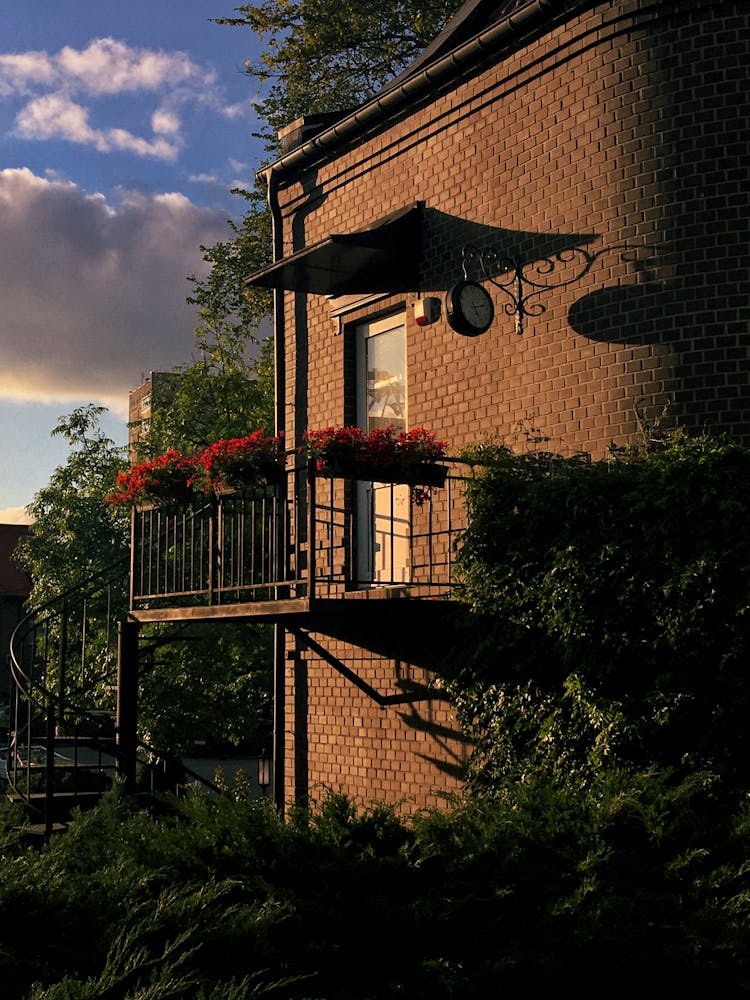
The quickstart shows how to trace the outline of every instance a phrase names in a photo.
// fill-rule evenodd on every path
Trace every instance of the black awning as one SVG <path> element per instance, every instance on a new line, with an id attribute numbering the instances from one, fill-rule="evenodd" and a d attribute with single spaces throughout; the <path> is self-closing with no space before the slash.
<path id="1" fill-rule="evenodd" d="M 333 235 L 273 264 L 249 277 L 246 284 L 326 295 L 360 294 L 409 291 L 417 289 L 421 203 L 416 203 L 377 222 L 367 229 L 351 233 Z"/>

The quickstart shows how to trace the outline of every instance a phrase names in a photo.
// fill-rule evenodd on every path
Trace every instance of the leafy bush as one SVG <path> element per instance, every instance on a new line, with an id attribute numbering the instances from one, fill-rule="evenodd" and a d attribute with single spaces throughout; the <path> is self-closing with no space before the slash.
<path id="1" fill-rule="evenodd" d="M 284 823 L 267 804 L 230 796 L 152 802 L 148 813 L 114 794 L 41 853 L 28 851 L 6 856 L 0 891 L 0 919 L 4 928 L 0 959 L 4 1000 L 145 1000 L 171 996 L 185 1000 L 243 1000 L 248 997 L 337 1000 L 410 996 L 417 1000 L 524 995 L 561 989 L 581 997 L 631 997 L 634 991 L 740 996 L 750 987 L 750 936 L 745 848 L 750 816 L 746 805 L 727 823 L 714 821 L 715 782 L 705 774 L 685 780 L 649 773 L 606 782 L 597 795 L 545 783 L 509 784 L 493 799 L 471 798 L 448 812 L 421 815 L 408 825 L 383 806 L 359 810 L 341 796 L 331 796 L 315 813 L 298 812 Z"/>
<path id="2" fill-rule="evenodd" d="M 677 436 L 656 452 L 624 454 L 599 464 L 547 455 L 516 456 L 502 448 L 482 455 L 487 464 L 469 490 L 470 524 L 459 555 L 463 600 L 483 618 L 478 640 L 465 643 L 451 670 L 452 689 L 464 721 L 476 736 L 475 779 L 488 788 L 499 779 L 544 773 L 559 781 L 590 782 L 606 767 L 706 769 L 722 773 L 726 782 L 744 786 L 750 774 L 750 731 L 744 724 L 750 705 L 746 666 L 750 659 L 750 450 L 722 438 Z"/>

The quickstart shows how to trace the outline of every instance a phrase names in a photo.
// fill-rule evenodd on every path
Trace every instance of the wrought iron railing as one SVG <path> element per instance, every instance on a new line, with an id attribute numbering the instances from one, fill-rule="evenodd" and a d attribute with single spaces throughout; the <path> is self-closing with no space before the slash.
<path id="1" fill-rule="evenodd" d="M 32 829 L 37 827 L 47 839 L 58 824 L 64 825 L 75 807 L 84 808 L 96 802 L 117 776 L 133 773 L 140 764 L 141 786 L 149 790 L 163 785 L 165 768 L 177 765 L 178 761 L 131 736 L 133 759 L 124 760 L 117 718 L 119 624 L 127 617 L 128 563 L 125 557 L 66 592 L 30 611 L 15 628 L 10 643 L 11 699 L 5 750 L 0 760 L 0 785 L 12 799 L 25 805 Z M 211 784 L 183 767 L 187 778 Z"/>
<path id="2" fill-rule="evenodd" d="M 132 523 L 131 607 L 133 611 L 196 605 L 203 606 L 333 597 L 377 583 L 382 586 L 407 586 L 414 595 L 444 593 L 454 585 L 453 561 L 457 540 L 465 525 L 464 489 L 468 467 L 451 460 L 444 488 L 416 489 L 388 483 L 360 485 L 355 481 L 321 476 L 312 464 L 288 469 L 283 483 L 199 500 L 189 507 L 161 506 L 134 511 Z M 378 545 L 381 565 L 373 571 L 373 560 L 364 549 Z M 372 523 L 376 506 L 380 525 L 376 533 L 362 527 Z"/>
<path id="3" fill-rule="evenodd" d="M 96 800 L 112 781 L 116 770 L 115 697 L 117 654 L 117 620 L 125 614 L 127 595 L 127 560 L 122 561 L 93 576 L 89 580 L 28 613 L 15 629 L 10 643 L 11 697 L 9 726 L 3 778 L 8 782 L 11 797 L 25 804 L 30 814 L 43 823 L 46 834 L 76 806 L 82 807 Z"/>

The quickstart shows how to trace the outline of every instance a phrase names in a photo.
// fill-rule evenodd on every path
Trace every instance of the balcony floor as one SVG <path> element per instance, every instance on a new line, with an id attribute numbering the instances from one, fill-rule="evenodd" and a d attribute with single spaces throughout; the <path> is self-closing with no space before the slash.
<path id="1" fill-rule="evenodd" d="M 274 623 L 284 627 L 317 633 L 361 647 L 385 656 L 403 660 L 416 665 L 436 667 L 452 644 L 452 638 L 462 618 L 461 606 L 449 599 L 417 597 L 410 593 L 408 587 L 400 586 L 353 591 L 343 597 L 262 601 L 208 606 L 196 606 L 132 611 L 129 618 L 141 624 L 182 621 L 240 622 L 245 621 Z"/>

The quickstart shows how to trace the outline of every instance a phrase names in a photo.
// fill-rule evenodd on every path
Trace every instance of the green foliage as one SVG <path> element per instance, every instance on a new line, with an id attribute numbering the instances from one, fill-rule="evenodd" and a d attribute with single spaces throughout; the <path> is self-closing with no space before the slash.
<path id="1" fill-rule="evenodd" d="M 241 5 L 234 12 L 240 16 L 217 18 L 215 23 L 250 28 L 264 46 L 258 62 L 246 61 L 246 72 L 263 86 L 270 81 L 270 89 L 258 105 L 259 116 L 268 123 L 269 131 L 262 134 L 271 150 L 277 148 L 276 132 L 302 115 L 343 110 L 359 105 L 403 69 L 429 44 L 460 5 L 460 0 L 329 0 L 268 0 L 262 3 Z"/>
<path id="2" fill-rule="evenodd" d="M 181 375 L 165 405 L 154 408 L 144 444 L 139 444 L 139 457 L 154 457 L 174 448 L 189 454 L 220 439 L 245 436 L 258 428 L 268 429 L 273 426 L 272 347 L 268 342 L 255 357 L 249 356 L 245 334 L 225 332 L 216 342 L 200 344 L 201 354 L 190 364 L 178 366 L 173 370 Z"/>
<path id="3" fill-rule="evenodd" d="M 230 238 L 209 248 L 202 247 L 203 259 L 211 266 L 206 278 L 190 277 L 194 290 L 187 301 L 197 308 L 199 318 L 198 339 L 208 341 L 227 331 L 245 336 L 255 334 L 261 321 L 270 312 L 271 304 L 270 292 L 266 289 L 245 286 L 245 278 L 270 263 L 271 245 L 271 224 L 261 180 L 252 191 L 236 189 L 233 193 L 243 197 L 249 208 L 240 223 L 228 222 L 231 234 Z"/>
<path id="4" fill-rule="evenodd" d="M 141 649 L 141 660 L 144 679 L 139 707 L 146 742 L 174 753 L 194 753 L 201 743 L 227 750 L 252 744 L 256 751 L 263 747 L 256 745 L 268 737 L 259 730 L 260 720 L 271 716 L 272 664 L 272 630 L 262 625 L 225 626 L 218 630 L 215 626 L 193 623 L 188 625 L 155 627 L 144 639 Z"/>
<path id="5" fill-rule="evenodd" d="M 745 802 L 730 815 L 718 806 L 715 780 L 700 772 L 683 779 L 652 772 L 609 778 L 596 795 L 543 782 L 505 785 L 495 800 L 469 799 L 450 812 L 420 815 L 409 825 L 383 806 L 362 810 L 333 794 L 316 810 L 281 821 L 267 804 L 239 794 L 153 802 L 150 812 L 140 812 L 116 792 L 39 854 L 28 851 L 6 856 L 0 890 L 0 970 L 6 1000 L 91 998 L 202 997 L 351 998 L 520 996 L 561 989 L 581 997 L 629 997 L 646 985 L 654 992 L 741 996 L 750 988 L 750 936 L 745 846 L 750 816 Z"/>
<path id="6" fill-rule="evenodd" d="M 490 788 L 500 775 L 528 776 L 541 771 L 562 782 L 595 781 L 602 768 L 665 766 L 719 770 L 727 780 L 744 783 L 749 776 L 747 731 L 742 721 L 750 708 L 750 692 L 744 674 L 750 651 L 750 451 L 723 438 L 677 436 L 656 452 L 626 454 L 600 464 L 542 454 L 517 456 L 498 448 L 472 484 L 469 494 L 470 522 L 459 556 L 463 600 L 484 617 L 479 639 L 453 664 L 453 688 L 463 719 L 477 737 L 476 779 Z"/>
<path id="7" fill-rule="evenodd" d="M 91 404 L 76 409 L 66 417 L 61 417 L 51 435 L 65 438 L 70 447 L 67 462 L 53 471 L 49 484 L 36 493 L 28 509 L 35 521 L 17 549 L 19 561 L 31 576 L 33 584 L 31 604 L 38 605 L 126 555 L 129 533 L 129 520 L 126 512 L 116 511 L 104 503 L 104 498 L 114 490 L 117 474 L 125 460 L 125 449 L 117 446 L 101 430 L 99 421 L 106 408 Z"/>
<path id="8" fill-rule="evenodd" d="M 224 438 L 243 437 L 258 428 L 273 429 L 274 367 L 272 339 L 258 340 L 259 327 L 271 311 L 270 293 L 264 289 L 250 288 L 244 283 L 247 277 L 270 262 L 271 247 L 270 218 L 261 188 L 250 192 L 239 190 L 234 192 L 244 197 L 249 208 L 239 224 L 229 221 L 230 238 L 209 248 L 202 246 L 203 258 L 211 267 L 204 278 L 191 277 L 192 291 L 187 301 L 196 307 L 195 355 L 191 362 L 178 365 L 172 370 L 181 376 L 175 381 L 174 388 L 154 410 L 143 446 L 139 448 L 141 458 L 153 457 L 174 448 L 188 453 Z"/>
<path id="9" fill-rule="evenodd" d="M 272 345 L 269 340 L 254 355 L 249 352 L 246 332 L 225 329 L 212 341 L 198 339 L 199 355 L 192 363 L 178 366 L 173 370 L 180 375 L 164 403 L 154 408 L 146 438 L 139 446 L 139 457 L 155 457 L 173 448 L 189 454 L 218 440 L 245 436 L 259 428 L 270 429 L 273 425 L 273 362 Z"/>
<path id="10" fill-rule="evenodd" d="M 199 739 L 227 749 L 259 740 L 258 719 L 269 714 L 271 683 L 271 631 L 267 625 L 224 630 L 220 636 L 206 626 L 194 624 L 187 635 L 172 627 L 155 627 L 143 635 L 139 721 L 143 734 L 152 745 L 175 752 L 192 751 Z M 54 471 L 49 485 L 38 492 L 29 508 L 36 520 L 20 547 L 20 560 L 32 576 L 33 588 L 29 604 L 33 608 L 86 581 L 88 577 L 128 555 L 129 515 L 103 501 L 114 489 L 117 473 L 125 461 L 125 449 L 116 447 L 98 428 L 103 408 L 88 405 L 61 419 L 54 433 L 63 435 L 72 447 L 67 463 Z M 124 617 L 127 611 L 127 573 L 123 564 L 121 587 L 113 593 L 104 592 L 87 601 L 86 640 L 86 706 L 114 709 L 112 687 L 115 667 L 114 616 Z M 80 662 L 82 638 L 81 621 L 74 592 L 67 620 L 66 645 L 69 662 Z M 50 653 L 61 640 L 59 620 L 53 619 L 47 639 L 51 662 L 47 681 L 56 690 L 57 656 Z M 80 673 L 68 670 L 69 688 Z M 241 391 L 248 398 L 245 378 Z"/>

